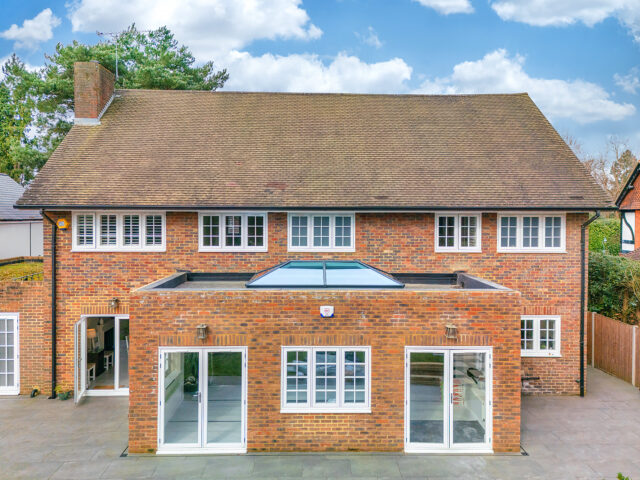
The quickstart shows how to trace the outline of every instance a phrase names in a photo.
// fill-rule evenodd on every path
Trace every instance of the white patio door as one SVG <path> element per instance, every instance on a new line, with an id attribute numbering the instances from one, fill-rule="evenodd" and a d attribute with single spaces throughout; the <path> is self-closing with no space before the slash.
<path id="1" fill-rule="evenodd" d="M 159 357 L 158 444 L 158 453 L 244 453 L 246 449 L 246 432 L 247 352 L 246 347 L 192 348 L 167 347 L 160 349 Z"/>
<path id="2" fill-rule="evenodd" d="M 74 400 L 77 405 L 85 396 L 87 388 L 87 367 L 86 354 L 87 350 L 86 341 L 86 319 L 83 318 L 74 324 Z"/>
<path id="3" fill-rule="evenodd" d="M 491 451 L 492 407 L 491 379 L 492 375 L 492 354 L 490 348 L 443 348 L 407 347 L 405 357 L 405 450 L 411 452 L 450 451 Z"/>
<path id="4" fill-rule="evenodd" d="M 19 340 L 18 336 L 19 330 L 18 326 L 19 322 L 19 315 L 16 313 L 0 313 L 0 395 L 18 395 L 20 391 L 19 372 Z"/>

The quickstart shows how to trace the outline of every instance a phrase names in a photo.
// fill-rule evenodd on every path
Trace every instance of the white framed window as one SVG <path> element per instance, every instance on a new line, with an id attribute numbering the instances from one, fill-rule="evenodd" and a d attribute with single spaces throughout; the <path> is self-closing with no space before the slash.
<path id="1" fill-rule="evenodd" d="M 435 252 L 481 252 L 481 214 L 453 213 L 435 214 Z"/>
<path id="2" fill-rule="evenodd" d="M 560 316 L 552 315 L 544 316 L 540 315 L 521 316 L 521 356 L 540 357 L 560 357 L 560 325 L 561 321 Z"/>
<path id="3" fill-rule="evenodd" d="M 288 213 L 288 251 L 318 251 L 322 252 L 333 251 L 355 252 L 355 215 L 351 213 L 329 213 L 325 212 L 313 213 L 296 213 Z"/>
<path id="4" fill-rule="evenodd" d="M 199 251 L 268 251 L 268 218 L 267 213 L 241 212 L 199 212 Z"/>
<path id="5" fill-rule="evenodd" d="M 72 221 L 72 232 L 73 236 L 72 251 L 166 251 L 166 235 L 165 212 L 119 212 L 99 211 L 97 212 L 73 212 Z"/>
<path id="6" fill-rule="evenodd" d="M 330 413 L 358 412 L 365 413 L 370 412 L 370 347 L 334 347 L 330 346 L 310 347 L 282 346 L 282 360 L 281 411 L 285 413 L 300 412 L 321 412 Z"/>
<path id="7" fill-rule="evenodd" d="M 497 233 L 497 252 L 515 252 L 564 253 L 566 248 L 566 215 L 562 213 L 526 213 L 524 214 L 510 214 L 498 215 Z"/>

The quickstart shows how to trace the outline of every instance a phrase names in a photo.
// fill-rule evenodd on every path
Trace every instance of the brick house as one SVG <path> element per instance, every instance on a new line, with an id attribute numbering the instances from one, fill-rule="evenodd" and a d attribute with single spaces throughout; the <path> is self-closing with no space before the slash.
<path id="1" fill-rule="evenodd" d="M 76 64 L 76 124 L 19 202 L 21 208 L 41 208 L 45 215 L 45 287 L 56 300 L 44 321 L 25 306 L 24 318 L 39 318 L 43 350 L 56 361 L 32 361 L 21 369 L 45 390 L 57 385 L 74 390 L 76 402 L 93 395 L 129 395 L 129 452 L 188 453 L 355 450 L 424 452 L 441 451 L 508 452 L 520 449 L 520 393 L 576 395 L 580 392 L 581 237 L 591 212 L 613 206 L 526 94 L 441 96 L 300 94 L 115 90 L 111 73 L 91 62 Z M 18 311 L 5 298 L 0 296 L 0 311 Z"/>

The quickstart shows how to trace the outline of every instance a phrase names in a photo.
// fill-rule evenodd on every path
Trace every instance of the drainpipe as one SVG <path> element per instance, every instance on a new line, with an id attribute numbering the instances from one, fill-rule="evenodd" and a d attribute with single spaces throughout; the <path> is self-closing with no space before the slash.
<path id="1" fill-rule="evenodd" d="M 586 290 L 586 280 L 585 275 L 586 267 L 585 263 L 586 243 L 586 230 L 589 225 L 598 218 L 600 217 L 600 212 L 596 211 L 595 215 L 582 224 L 581 229 L 581 284 L 580 307 L 580 377 L 579 381 L 580 389 L 580 397 L 584 397 L 585 364 L 584 359 L 584 348 L 586 304 L 585 298 Z"/>
<path id="2" fill-rule="evenodd" d="M 51 326 L 52 360 L 51 374 L 52 390 L 49 399 L 56 399 L 56 394 L 55 390 L 56 386 L 56 317 L 57 319 L 56 310 L 56 252 L 57 224 L 48 216 L 47 216 L 43 209 L 40 214 L 51 224 L 52 229 L 51 246 L 52 244 L 51 257 Z"/>

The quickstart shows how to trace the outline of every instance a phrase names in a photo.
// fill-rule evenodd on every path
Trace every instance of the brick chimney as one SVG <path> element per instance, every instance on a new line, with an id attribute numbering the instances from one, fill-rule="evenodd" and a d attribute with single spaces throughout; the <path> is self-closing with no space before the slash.
<path id="1" fill-rule="evenodd" d="M 96 61 L 88 62 L 76 62 L 74 65 L 74 88 L 75 124 L 86 125 L 99 125 L 101 116 L 107 108 L 113 98 L 115 78 L 114 74 Z"/>

